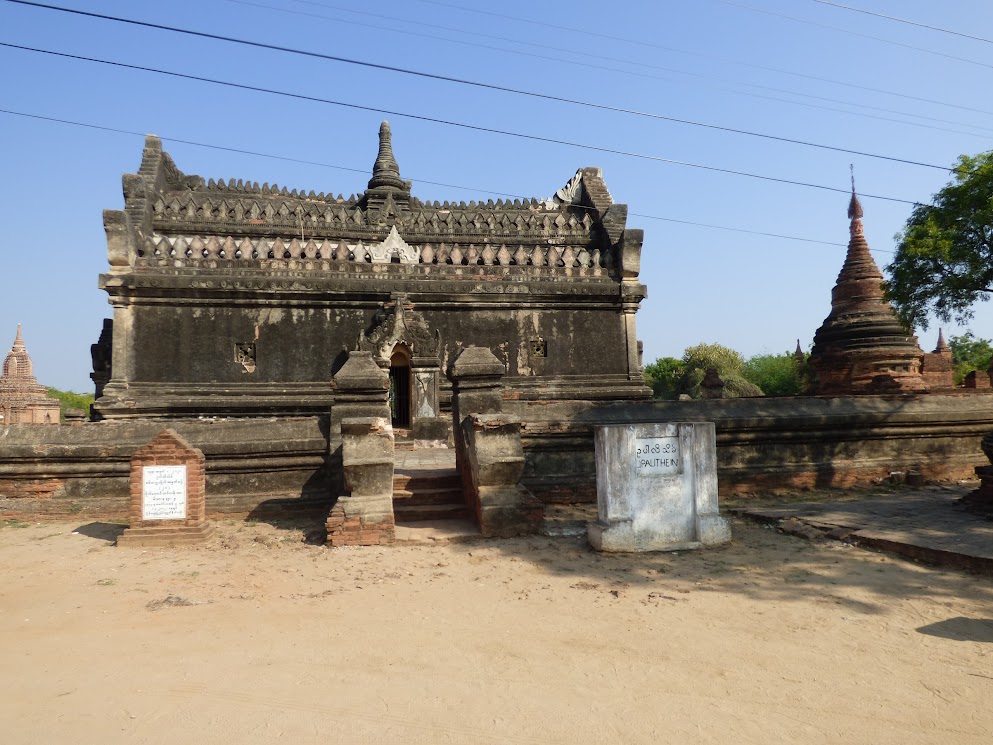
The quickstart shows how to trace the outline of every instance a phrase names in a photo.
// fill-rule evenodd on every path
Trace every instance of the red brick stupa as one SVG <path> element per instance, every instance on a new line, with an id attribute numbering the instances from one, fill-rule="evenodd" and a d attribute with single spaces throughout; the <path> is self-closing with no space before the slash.
<path id="1" fill-rule="evenodd" d="M 60 424 L 60 405 L 58 400 L 49 397 L 46 388 L 38 383 L 33 374 L 33 367 L 22 338 L 20 325 L 18 325 L 16 336 L 11 350 L 4 361 L 0 378 L 0 427 L 12 424 Z"/>
<path id="2" fill-rule="evenodd" d="M 832 310 L 816 333 L 809 363 L 812 374 L 812 395 L 837 395 L 927 392 L 928 388 L 921 374 L 922 351 L 915 336 L 908 334 L 893 307 L 884 297 L 882 274 L 871 255 L 864 233 L 861 217 L 865 214 L 853 188 L 848 214 L 850 221 L 850 240 L 846 259 L 832 293 Z"/>

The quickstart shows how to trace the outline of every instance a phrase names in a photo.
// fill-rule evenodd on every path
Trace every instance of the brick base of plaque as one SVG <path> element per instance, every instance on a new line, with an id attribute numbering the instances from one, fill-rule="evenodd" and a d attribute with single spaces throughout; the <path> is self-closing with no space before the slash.
<path id="1" fill-rule="evenodd" d="M 381 545 L 391 543 L 395 540 L 395 525 L 392 515 L 378 516 L 370 518 L 363 516 L 347 516 L 344 507 L 339 504 L 332 509 L 326 523 L 327 533 L 327 542 L 331 547 Z"/>
<path id="2" fill-rule="evenodd" d="M 204 542 L 211 534 L 211 529 L 205 520 L 205 458 L 200 450 L 193 447 L 175 431 L 167 429 L 162 431 L 147 445 L 135 452 L 131 459 L 130 486 L 130 527 L 117 539 L 118 546 L 143 547 L 189 545 Z"/>
<path id="3" fill-rule="evenodd" d="M 117 546 L 138 547 L 162 547 L 199 544 L 204 542 L 211 537 L 213 530 L 210 525 L 205 524 L 197 527 L 178 527 L 128 528 L 117 540 Z"/>

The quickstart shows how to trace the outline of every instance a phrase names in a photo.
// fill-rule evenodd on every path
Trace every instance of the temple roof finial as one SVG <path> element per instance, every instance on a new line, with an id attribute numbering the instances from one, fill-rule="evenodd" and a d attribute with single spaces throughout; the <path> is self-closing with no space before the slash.
<path id="1" fill-rule="evenodd" d="M 854 168 L 853 164 L 850 164 L 852 194 L 848 211 L 848 216 L 850 220 L 855 220 L 860 219 L 864 216 L 864 212 L 856 194 L 854 174 Z"/>
<path id="2" fill-rule="evenodd" d="M 938 353 L 948 351 L 952 351 L 950 347 L 947 343 L 943 335 L 943 329 L 939 327 L 939 335 L 935 352 Z"/>
<path id="3" fill-rule="evenodd" d="M 392 150 L 391 131 L 388 121 L 383 120 L 379 130 L 379 150 L 373 169 L 373 174 L 368 186 L 370 190 L 382 187 L 391 187 L 403 190 L 407 184 L 400 178 L 399 167 Z"/>
<path id="4" fill-rule="evenodd" d="M 16 351 L 21 351 L 25 349 L 25 346 L 23 341 L 21 328 L 21 324 L 18 324 L 15 338 L 12 349 Z"/>

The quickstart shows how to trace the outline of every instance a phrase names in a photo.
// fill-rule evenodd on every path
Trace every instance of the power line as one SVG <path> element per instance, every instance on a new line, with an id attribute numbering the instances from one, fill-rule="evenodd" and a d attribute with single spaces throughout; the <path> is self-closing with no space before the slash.
<path id="1" fill-rule="evenodd" d="M 311 11 L 282 8 L 248 0 L 222 0 L 229 3 L 285 14 L 317 19 L 410 36 L 531 58 L 557 62 L 636 77 L 673 82 L 672 78 L 639 71 L 590 63 L 588 59 L 597 59 L 641 67 L 705 81 L 712 79 L 729 84 L 870 110 L 993 133 L 993 128 L 849 101 L 793 90 L 739 81 L 706 74 L 657 65 L 592 54 L 587 51 L 581 53 L 544 43 L 538 44 L 512 38 L 469 31 L 454 27 L 418 22 L 383 14 L 349 9 L 310 0 L 293 0 L 306 5 L 446 31 L 570 54 L 580 54 L 583 59 L 575 60 L 468 41 L 341 18 Z M 987 135 L 928 124 L 816 104 L 709 84 L 705 84 L 712 89 L 748 97 L 900 124 L 921 128 L 983 138 Z"/>
<path id="2" fill-rule="evenodd" d="M 227 146 L 174 137 L 160 136 L 163 141 L 209 149 L 281 161 L 365 174 L 369 173 L 369 168 L 357 168 Z M 847 244 L 749 229 L 698 222 L 656 215 L 637 213 L 631 213 L 631 217 L 636 217 L 720 230 L 802 242 L 841 247 L 845 247 Z M 144 138 L 144 134 L 137 131 L 43 115 L 0 108 L 0 113 L 15 116 L 54 123 Z M 525 199 L 526 195 L 420 179 L 415 177 L 414 180 L 420 183 L 506 197 Z"/>
<path id="3" fill-rule="evenodd" d="M 986 63 L 934 50 L 863 33 L 846 28 L 823 23 L 809 19 L 805 19 L 776 11 L 760 8 L 731 0 L 712 0 L 718 3 L 747 10 L 790 20 L 795 22 L 835 31 L 858 37 L 880 42 L 907 49 L 990 69 L 993 69 L 993 64 Z"/>
<path id="4" fill-rule="evenodd" d="M 847 194 L 849 190 L 825 185 L 782 178 L 666 158 L 659 156 L 549 137 L 534 135 L 450 120 L 369 106 L 221 80 L 172 71 L 31 47 L 4 42 L 0 42 L 0 47 L 4 47 L 106 65 L 121 68 L 153 73 L 176 78 L 214 84 L 241 90 L 264 93 L 295 99 L 399 117 L 532 141 L 559 145 L 654 162 L 663 163 L 791 185 Z M 863 197 L 914 205 L 916 201 L 863 193 Z"/>
<path id="5" fill-rule="evenodd" d="M 835 79 L 803 73 L 792 70 L 757 64 L 744 60 L 703 53 L 698 51 L 668 46 L 633 38 L 613 35 L 593 31 L 583 28 L 566 26 L 474 8 L 467 7 L 438 0 L 412 0 L 416 2 L 443 7 L 450 9 L 489 16 L 595 38 L 620 42 L 658 50 L 671 52 L 708 59 L 716 59 L 749 68 L 842 86 L 864 91 L 988 115 L 993 115 L 993 111 L 917 96 Z M 304 0 L 292 0 L 297 3 Z"/>
<path id="6" fill-rule="evenodd" d="M 913 26 L 986 43 L 993 44 L 993 40 L 948 29 L 906 19 L 858 8 L 827 0 L 812 0 L 813 2 L 854 12 L 897 22 Z"/>
<path id="7" fill-rule="evenodd" d="M 496 91 L 615 113 L 619 113 L 763 139 L 898 163 L 946 171 L 950 170 L 945 166 L 818 143 L 708 123 L 544 93 L 410 69 L 272 44 L 142 21 L 24 0 L 5 0 L 6 2 L 141 27 L 165 31 L 301 56 L 348 64 L 427 79 L 448 82 L 492 91 Z"/>

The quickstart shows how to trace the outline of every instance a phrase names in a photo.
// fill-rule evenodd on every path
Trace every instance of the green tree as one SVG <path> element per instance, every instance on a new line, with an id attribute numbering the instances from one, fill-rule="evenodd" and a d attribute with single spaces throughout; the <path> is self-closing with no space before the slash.
<path id="1" fill-rule="evenodd" d="M 976 338 L 971 331 L 967 331 L 964 335 L 951 337 L 949 344 L 952 351 L 955 384 L 960 384 L 968 373 L 977 370 L 984 371 L 988 370 L 993 356 L 993 342 L 987 339 Z"/>
<path id="2" fill-rule="evenodd" d="M 743 374 L 746 379 L 760 388 L 766 396 L 793 396 L 801 394 L 806 386 L 802 367 L 792 352 L 779 355 L 768 354 L 752 356 L 745 364 Z"/>
<path id="3" fill-rule="evenodd" d="M 909 327 L 927 328 L 929 312 L 946 322 L 952 319 L 962 322 L 972 317 L 972 306 L 978 301 L 987 301 L 993 291 L 993 151 L 972 157 L 960 156 L 953 180 L 934 196 L 932 204 L 916 206 L 898 238 L 898 247 L 894 261 L 886 268 L 891 278 L 886 284 L 887 295 Z"/>
<path id="4" fill-rule="evenodd" d="M 49 395 L 58 399 L 60 403 L 60 412 L 63 419 L 67 410 L 72 409 L 79 409 L 89 414 L 90 405 L 94 402 L 94 398 L 93 394 L 85 394 L 63 391 L 50 387 L 47 390 Z"/>
<path id="5" fill-rule="evenodd" d="M 686 349 L 683 356 L 684 372 L 680 385 L 680 392 L 687 393 L 694 398 L 702 397 L 701 384 L 708 369 L 715 368 L 725 383 L 725 397 L 761 396 L 763 391 L 744 377 L 745 359 L 739 352 L 719 344 L 700 344 Z"/>
<path id="6" fill-rule="evenodd" d="M 671 357 L 662 357 L 645 367 L 646 382 L 653 389 L 653 397 L 659 399 L 675 399 L 679 393 L 679 385 L 685 370 L 683 362 L 679 359 Z"/>

